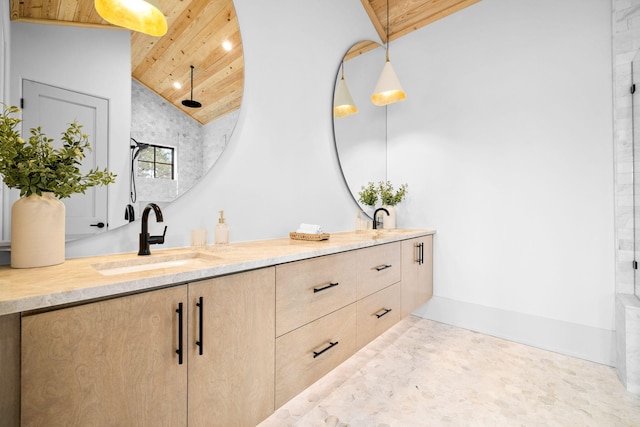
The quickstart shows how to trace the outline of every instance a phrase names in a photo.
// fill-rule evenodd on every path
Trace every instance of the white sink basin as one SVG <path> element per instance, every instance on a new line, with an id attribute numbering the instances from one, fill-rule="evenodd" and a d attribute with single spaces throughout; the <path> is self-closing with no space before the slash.
<path id="1" fill-rule="evenodd" d="M 91 267 L 103 275 L 109 276 L 147 271 L 160 269 L 164 269 L 192 265 L 205 265 L 209 261 L 220 259 L 218 257 L 202 252 L 186 252 L 179 254 L 164 255 L 138 256 L 139 257 L 123 260 L 92 264 Z"/>

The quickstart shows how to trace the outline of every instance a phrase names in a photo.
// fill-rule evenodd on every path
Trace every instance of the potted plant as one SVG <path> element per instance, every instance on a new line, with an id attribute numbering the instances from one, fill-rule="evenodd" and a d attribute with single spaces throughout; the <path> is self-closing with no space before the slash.
<path id="1" fill-rule="evenodd" d="M 64 262 L 64 235 L 65 213 L 64 204 L 58 199 L 69 197 L 73 194 L 80 193 L 84 194 L 87 188 L 115 182 L 115 175 L 107 170 L 92 169 L 86 173 L 82 173 L 79 167 L 85 155 L 85 150 L 91 150 L 87 135 L 82 133 L 82 126 L 73 122 L 62 135 L 62 147 L 53 149 L 52 142 L 42 131 L 40 127 L 30 129 L 30 137 L 26 140 L 22 138 L 17 128 L 22 120 L 12 116 L 21 112 L 15 105 L 10 107 L 3 104 L 3 111 L 0 117 L 0 175 L 8 188 L 16 188 L 20 190 L 20 198 L 12 207 L 12 221 L 11 266 L 18 268 L 38 267 L 57 264 Z"/>
<path id="2" fill-rule="evenodd" d="M 359 200 L 363 205 L 368 206 L 374 208 L 378 200 L 378 190 L 373 182 L 369 182 L 366 186 L 361 186 L 361 190 L 359 193 Z"/>
<path id="3" fill-rule="evenodd" d="M 380 181 L 378 184 L 378 190 L 383 209 L 384 208 L 389 212 L 389 216 L 383 216 L 383 227 L 386 229 L 391 229 L 396 228 L 396 213 L 395 206 L 401 202 L 406 197 L 408 184 L 403 184 L 395 191 L 391 181 Z"/>

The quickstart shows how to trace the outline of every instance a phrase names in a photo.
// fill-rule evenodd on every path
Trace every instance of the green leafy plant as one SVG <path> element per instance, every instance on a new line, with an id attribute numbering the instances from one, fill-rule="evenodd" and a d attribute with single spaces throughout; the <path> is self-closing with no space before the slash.
<path id="1" fill-rule="evenodd" d="M 0 118 L 0 174 L 8 188 L 20 188 L 20 196 L 25 197 L 35 194 L 40 195 L 44 192 L 50 192 L 59 198 L 65 198 L 77 193 L 84 194 L 87 188 L 95 186 L 106 185 L 115 182 L 116 175 L 106 170 L 92 169 L 84 175 L 80 170 L 81 160 L 85 158 L 85 151 L 92 151 L 86 134 L 82 134 L 82 126 L 73 121 L 62 135 L 63 147 L 54 149 L 52 145 L 53 139 L 49 139 L 42 131 L 40 127 L 30 129 L 30 137 L 25 141 L 17 129 L 22 120 L 11 116 L 21 112 L 15 105 L 10 107 L 3 104 L 3 112 Z"/>
<path id="2" fill-rule="evenodd" d="M 363 204 L 367 206 L 371 206 L 372 207 L 376 205 L 378 198 L 378 190 L 373 182 L 369 182 L 366 186 L 361 186 L 361 190 L 359 193 L 359 201 Z"/>
<path id="3" fill-rule="evenodd" d="M 393 206 L 397 205 L 403 200 L 407 193 L 408 184 L 402 184 L 397 191 L 394 191 L 394 188 L 390 181 L 380 181 L 378 184 L 378 190 L 382 204 L 382 205 Z"/>

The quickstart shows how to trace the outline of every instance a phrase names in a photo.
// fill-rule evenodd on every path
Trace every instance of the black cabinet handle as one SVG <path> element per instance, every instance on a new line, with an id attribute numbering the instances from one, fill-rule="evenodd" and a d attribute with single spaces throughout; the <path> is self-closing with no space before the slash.
<path id="1" fill-rule="evenodd" d="M 337 286 L 339 285 L 339 282 L 335 282 L 337 283 L 331 283 L 328 285 L 324 287 L 320 288 L 313 288 L 314 293 L 320 292 Z"/>
<path id="2" fill-rule="evenodd" d="M 103 222 L 99 222 L 95 224 L 90 224 L 90 226 L 99 228 L 100 229 L 101 229 L 105 227 L 105 223 Z"/>
<path id="3" fill-rule="evenodd" d="M 392 309 L 388 309 L 384 308 L 386 309 L 381 309 L 384 311 L 380 314 L 377 313 L 375 314 L 378 319 L 384 316 L 390 312 L 392 311 Z"/>
<path id="4" fill-rule="evenodd" d="M 329 350 L 335 346 L 339 343 L 338 341 L 334 342 L 329 341 L 329 346 L 328 346 L 320 351 L 318 352 L 313 351 L 313 358 L 316 358 L 325 352 Z"/>
<path id="5" fill-rule="evenodd" d="M 178 349 L 175 351 L 178 355 L 178 361 L 179 365 L 183 365 L 183 303 L 179 303 L 176 312 L 178 315 Z"/>
<path id="6" fill-rule="evenodd" d="M 387 264 L 376 267 L 374 268 L 378 271 L 381 271 L 386 269 L 392 267 L 392 265 L 385 265 Z"/>
<path id="7" fill-rule="evenodd" d="M 419 247 L 419 257 L 418 264 L 422 265 L 423 263 L 424 265 L 424 242 L 422 242 L 418 245 Z"/>
<path id="8" fill-rule="evenodd" d="M 204 309 L 203 308 L 203 298 L 204 297 L 200 296 L 198 302 L 196 305 L 199 309 L 198 322 L 199 326 L 198 327 L 198 339 L 195 344 L 199 347 L 199 355 L 203 355 L 203 313 Z"/>

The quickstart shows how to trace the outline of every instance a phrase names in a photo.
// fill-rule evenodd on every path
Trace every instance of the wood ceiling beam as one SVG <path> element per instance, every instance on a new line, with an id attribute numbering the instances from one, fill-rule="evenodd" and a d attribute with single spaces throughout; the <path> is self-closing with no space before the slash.
<path id="1" fill-rule="evenodd" d="M 368 0 L 361 0 L 361 2 L 375 29 L 377 32 L 383 44 L 385 44 L 387 40 L 385 27 L 382 24 L 378 18 L 372 6 Z"/>

